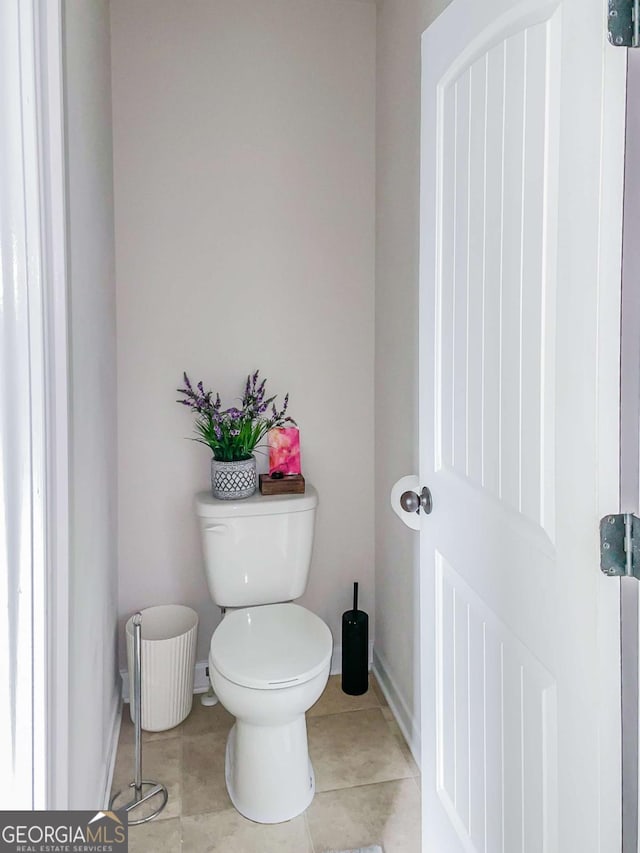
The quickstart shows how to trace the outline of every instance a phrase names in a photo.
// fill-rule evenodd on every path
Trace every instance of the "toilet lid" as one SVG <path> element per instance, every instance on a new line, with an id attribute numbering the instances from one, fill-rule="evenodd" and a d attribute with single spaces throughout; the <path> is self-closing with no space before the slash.
<path id="1" fill-rule="evenodd" d="M 228 613 L 213 634 L 210 650 L 210 662 L 225 678 L 239 685 L 261 689 L 273 689 L 306 682 L 320 673 L 330 660 L 332 649 L 332 638 L 330 630 L 320 618 L 301 606 L 291 603 L 283 603 L 245 608 Z"/>

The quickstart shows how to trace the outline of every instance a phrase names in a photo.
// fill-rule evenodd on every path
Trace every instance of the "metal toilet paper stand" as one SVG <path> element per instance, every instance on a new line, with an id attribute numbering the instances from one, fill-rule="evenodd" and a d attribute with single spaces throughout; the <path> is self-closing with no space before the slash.
<path id="1" fill-rule="evenodd" d="M 139 611 L 133 618 L 134 644 L 134 665 L 133 684 L 135 705 L 134 710 L 134 723 L 135 779 L 127 786 L 134 789 L 134 798 L 124 805 L 117 805 L 117 799 L 126 793 L 127 789 L 117 792 L 111 799 L 110 806 L 112 810 L 124 809 L 127 813 L 129 825 L 141 824 L 149 821 L 158 815 L 166 806 L 168 799 L 168 792 L 165 786 L 154 781 L 142 780 L 142 738 L 141 725 L 142 719 L 141 696 L 141 637 L 142 615 Z M 161 794 L 161 802 L 148 814 L 143 817 L 131 819 L 135 809 Z M 149 788 L 144 793 L 143 786 Z"/>

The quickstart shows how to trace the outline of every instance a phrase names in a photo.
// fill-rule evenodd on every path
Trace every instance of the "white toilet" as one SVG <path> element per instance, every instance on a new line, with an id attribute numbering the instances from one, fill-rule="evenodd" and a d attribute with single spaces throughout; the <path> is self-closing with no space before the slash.
<path id="1" fill-rule="evenodd" d="M 288 820 L 303 812 L 313 799 L 315 789 L 314 776 L 308 753 L 305 713 L 321 695 L 328 680 L 333 640 L 328 627 L 317 615 L 292 602 L 303 594 L 308 580 L 318 496 L 309 484 L 304 495 L 255 496 L 236 502 L 215 500 L 207 491 L 197 494 L 196 504 L 203 542 L 206 576 L 213 601 L 226 611 L 222 621 L 212 636 L 208 668 L 212 685 L 222 705 L 237 718 L 228 738 L 226 753 L 226 785 L 233 804 L 246 818 L 263 823 L 276 823 Z"/>

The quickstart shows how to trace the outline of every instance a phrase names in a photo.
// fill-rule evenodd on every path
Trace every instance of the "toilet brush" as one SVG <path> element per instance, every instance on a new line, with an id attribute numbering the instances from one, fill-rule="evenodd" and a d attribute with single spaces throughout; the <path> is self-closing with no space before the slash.
<path id="1" fill-rule="evenodd" d="M 158 782 L 142 780 L 142 733 L 141 729 L 142 715 L 141 701 L 142 697 L 141 682 L 141 648 L 142 614 L 138 612 L 133 618 L 134 678 L 133 676 L 134 697 L 134 741 L 135 777 L 128 787 L 134 789 L 134 798 L 127 803 L 117 806 L 117 800 L 125 793 L 126 789 L 115 794 L 111 799 L 110 808 L 114 810 L 124 809 L 127 813 L 128 825 L 135 825 L 147 822 L 159 814 L 167 804 L 168 794 L 166 787 Z M 143 816 L 132 819 L 133 811 L 159 794 L 162 800 L 150 811 Z M 144 793 L 143 786 L 149 788 Z"/>
<path id="2" fill-rule="evenodd" d="M 361 695 L 367 692 L 368 688 L 368 613 L 358 609 L 358 583 L 354 582 L 354 598 L 353 609 L 343 613 L 342 622 L 342 691 L 350 695 Z"/>

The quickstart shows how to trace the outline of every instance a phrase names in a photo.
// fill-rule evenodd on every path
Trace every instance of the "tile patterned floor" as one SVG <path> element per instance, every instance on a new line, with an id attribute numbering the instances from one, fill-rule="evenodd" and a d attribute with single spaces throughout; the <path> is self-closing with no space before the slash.
<path id="1" fill-rule="evenodd" d="M 129 853 L 279 853 L 323 853 L 328 850 L 382 844 L 385 853 L 420 853 L 420 810 L 419 771 L 373 676 L 368 694 L 349 698 L 340 690 L 340 676 L 332 676 L 321 698 L 308 713 L 309 748 L 316 776 L 316 797 L 304 815 L 279 825 L 260 825 L 247 820 L 234 810 L 227 795 L 224 778 L 224 755 L 226 738 L 234 718 L 220 705 L 205 709 L 195 697 L 192 714 L 179 726 L 164 733 L 143 733 L 143 777 L 163 782 L 169 790 L 169 803 L 157 820 L 130 829 Z M 133 778 L 132 755 L 133 729 L 125 706 L 112 790 L 118 791 Z"/>

